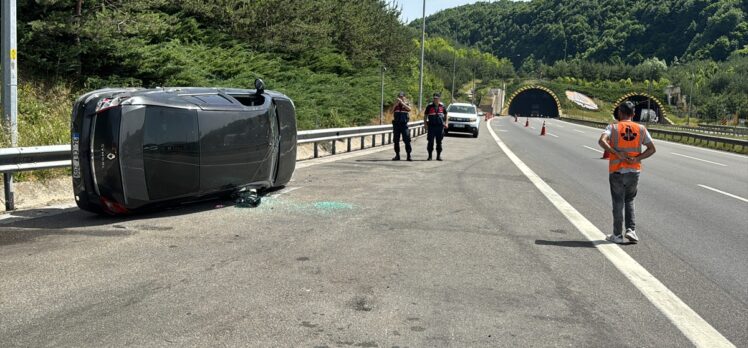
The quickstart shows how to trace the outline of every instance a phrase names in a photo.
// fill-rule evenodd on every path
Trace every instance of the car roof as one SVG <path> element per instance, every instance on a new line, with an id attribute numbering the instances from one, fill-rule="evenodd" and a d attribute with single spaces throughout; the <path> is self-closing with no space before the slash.
<path id="1" fill-rule="evenodd" d="M 455 106 L 470 106 L 475 107 L 475 105 L 474 104 L 466 103 L 454 103 L 450 104 L 450 106 L 454 105 Z"/>

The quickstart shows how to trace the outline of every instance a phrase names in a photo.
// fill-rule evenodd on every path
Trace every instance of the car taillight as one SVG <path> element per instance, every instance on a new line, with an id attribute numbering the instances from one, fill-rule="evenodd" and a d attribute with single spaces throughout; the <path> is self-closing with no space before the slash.
<path id="1" fill-rule="evenodd" d="M 100 100 L 97 104 L 96 109 L 96 113 L 100 113 L 109 109 L 119 106 L 124 101 L 130 98 L 131 97 L 117 97 L 113 98 L 104 98 Z"/>
<path id="2" fill-rule="evenodd" d="M 103 205 L 108 212 L 115 215 L 121 214 L 125 214 L 129 212 L 127 208 L 126 208 L 121 204 L 101 196 L 100 200 Z"/>

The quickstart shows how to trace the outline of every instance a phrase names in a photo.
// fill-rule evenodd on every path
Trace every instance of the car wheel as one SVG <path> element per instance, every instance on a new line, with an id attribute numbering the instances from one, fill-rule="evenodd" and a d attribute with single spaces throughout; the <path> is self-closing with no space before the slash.
<path id="1" fill-rule="evenodd" d="M 479 133 L 480 132 L 476 130 L 476 131 L 473 132 L 473 138 L 478 138 Z"/>

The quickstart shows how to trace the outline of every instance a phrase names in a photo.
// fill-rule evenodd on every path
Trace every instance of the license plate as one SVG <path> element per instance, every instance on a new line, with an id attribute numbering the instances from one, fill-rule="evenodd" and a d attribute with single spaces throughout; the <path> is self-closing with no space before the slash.
<path id="1" fill-rule="evenodd" d="M 463 128 L 466 126 L 462 124 L 454 124 L 454 126 L 453 124 L 454 128 Z"/>
<path id="2" fill-rule="evenodd" d="M 81 178 L 80 167 L 79 152 L 80 134 L 73 134 L 72 139 L 72 178 Z"/>

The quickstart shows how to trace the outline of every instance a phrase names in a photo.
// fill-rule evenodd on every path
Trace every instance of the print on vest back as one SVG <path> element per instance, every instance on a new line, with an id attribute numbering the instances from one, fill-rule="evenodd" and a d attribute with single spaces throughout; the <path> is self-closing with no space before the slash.
<path id="1" fill-rule="evenodd" d="M 635 140 L 637 135 L 632 129 L 632 127 L 627 125 L 624 133 L 621 133 L 621 137 L 622 136 L 624 140 L 629 141 Z"/>

